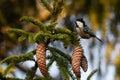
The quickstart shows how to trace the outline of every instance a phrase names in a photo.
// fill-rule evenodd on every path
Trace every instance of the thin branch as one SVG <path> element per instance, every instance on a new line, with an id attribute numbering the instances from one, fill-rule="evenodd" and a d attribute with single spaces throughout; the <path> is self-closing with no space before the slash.
<path id="1" fill-rule="evenodd" d="M 52 10 L 52 9 L 50 5 L 47 0 L 37 0 L 45 6 L 43 7 L 47 7 L 46 8 L 50 13 Z"/>
<path id="2" fill-rule="evenodd" d="M 33 24 L 38 26 L 41 30 L 46 30 L 46 28 L 45 24 L 41 23 L 43 22 L 38 21 L 33 18 L 26 16 L 22 16 L 24 17 L 20 18 L 20 21 L 24 21 L 29 23 L 33 23 Z"/>
<path id="3" fill-rule="evenodd" d="M 71 57 L 67 54 L 58 49 L 57 49 L 53 47 L 48 47 L 48 49 L 56 52 L 60 55 L 64 57 L 66 59 L 71 63 Z"/>
<path id="4" fill-rule="evenodd" d="M 3 75 L 6 75 L 11 68 L 12 67 L 16 64 L 12 63 L 10 63 L 5 70 Z"/>
<path id="5" fill-rule="evenodd" d="M 87 80 L 91 80 L 89 79 L 99 70 L 97 69 L 96 69 L 92 71 L 87 78 Z"/>
<path id="6" fill-rule="evenodd" d="M 47 71 L 51 65 L 52 65 L 55 60 L 53 57 L 52 57 L 47 65 L 46 69 L 47 67 Z"/>

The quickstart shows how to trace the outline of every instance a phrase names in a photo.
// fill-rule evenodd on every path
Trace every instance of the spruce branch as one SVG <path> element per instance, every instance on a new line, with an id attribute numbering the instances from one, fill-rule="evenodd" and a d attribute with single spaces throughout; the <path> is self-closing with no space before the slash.
<path id="1" fill-rule="evenodd" d="M 50 59 L 54 56 L 51 55 L 47 55 L 46 59 Z"/>
<path id="2" fill-rule="evenodd" d="M 72 31 L 68 30 L 70 29 L 64 28 L 56 28 L 55 31 L 55 33 L 59 33 L 70 34 L 70 35 L 73 34 Z"/>
<path id="3" fill-rule="evenodd" d="M 8 77 L 5 79 L 2 80 L 22 80 L 24 79 L 14 78 L 10 78 Z"/>
<path id="4" fill-rule="evenodd" d="M 47 0 L 37 0 L 45 6 L 43 7 L 47 7 L 46 8 L 50 13 L 52 10 L 52 9 L 50 5 L 50 2 L 49 4 Z"/>
<path id="5" fill-rule="evenodd" d="M 53 23 L 56 19 L 57 21 L 58 14 L 60 14 L 62 10 L 62 6 L 64 5 L 64 0 L 54 0 L 53 3 L 53 8 L 51 14 L 51 16 L 52 14 L 51 19 Z"/>
<path id="6" fill-rule="evenodd" d="M 8 32 L 13 33 L 20 35 L 25 35 L 29 34 L 25 31 L 21 29 L 18 29 L 12 28 L 8 30 Z"/>
<path id="7" fill-rule="evenodd" d="M 7 74 L 11 67 L 12 67 L 16 64 L 13 63 L 10 63 L 5 70 L 3 75 L 5 76 Z"/>
<path id="8" fill-rule="evenodd" d="M 58 34 L 52 34 L 52 33 L 48 31 L 49 32 L 45 31 L 47 32 L 40 31 L 35 35 L 34 40 L 37 41 L 41 41 L 45 39 L 50 39 L 51 42 L 56 40 L 60 40 L 61 41 L 65 43 L 63 44 L 69 45 L 70 42 L 71 44 L 70 40 L 71 42 L 69 35 L 60 33 Z"/>
<path id="9" fill-rule="evenodd" d="M 0 60 L 0 64 L 5 63 L 5 62 L 17 64 L 17 63 L 22 62 L 28 60 L 33 60 L 33 55 L 35 55 L 31 52 L 28 53 L 24 55 L 18 55 L 10 56 L 6 58 L 1 61 Z"/>
<path id="10" fill-rule="evenodd" d="M 60 33 L 58 34 L 53 35 L 53 39 L 63 40 L 64 39 L 69 37 L 69 36 L 65 34 Z"/>
<path id="11" fill-rule="evenodd" d="M 68 29 L 66 28 L 55 28 L 54 33 L 56 34 L 60 33 L 69 35 L 70 41 L 71 43 L 75 45 L 75 44 L 79 44 L 79 41 L 77 35 Z"/>
<path id="12" fill-rule="evenodd" d="M 66 43 L 69 42 L 70 42 L 70 38 L 69 35 L 60 33 L 58 34 L 56 34 L 52 36 L 52 39 L 55 40 L 59 40 L 65 42 L 63 43 L 67 42 Z"/>
<path id="13" fill-rule="evenodd" d="M 19 43 L 20 42 L 24 40 L 27 39 L 27 35 L 21 35 L 18 39 Z"/>
<path id="14" fill-rule="evenodd" d="M 75 79 L 74 75 L 72 75 L 72 73 L 70 71 L 68 71 L 69 70 L 68 67 L 69 67 L 69 64 L 68 64 L 69 61 L 71 61 L 70 59 L 72 58 L 68 55 L 60 51 L 60 50 L 57 49 L 52 47 L 48 47 L 48 50 L 50 50 L 51 53 L 52 53 L 55 60 L 57 61 L 57 65 L 58 65 L 60 72 L 62 75 L 64 79 L 69 79 L 69 76 L 71 76 L 72 79 Z M 59 55 L 57 53 L 60 52 Z M 70 59 L 68 59 L 69 57 Z M 70 60 L 68 61 L 68 60 Z M 60 54 L 61 53 L 61 54 Z M 65 56 L 65 57 L 64 56 Z M 66 59 L 67 58 L 67 59 Z M 61 65 L 61 66 L 60 66 Z"/>
<path id="15" fill-rule="evenodd" d="M 23 16 L 20 20 L 20 21 L 24 21 L 28 23 L 33 23 L 33 24 L 38 26 L 41 30 L 46 31 L 46 27 L 45 24 L 41 22 L 36 20 L 33 18 L 27 16 Z"/>
<path id="16" fill-rule="evenodd" d="M 35 62 L 35 64 L 31 69 L 27 71 L 26 76 L 25 80 L 26 78 L 26 80 L 30 80 L 34 78 L 36 71 L 38 67 L 37 62 Z"/>
<path id="17" fill-rule="evenodd" d="M 14 33 L 16 35 L 20 35 L 18 37 L 18 41 L 24 41 L 22 40 L 28 39 L 28 41 L 32 43 L 32 42 L 36 42 L 34 40 L 35 33 L 33 33 L 27 32 L 21 29 L 18 29 L 12 28 L 7 31 L 10 33 Z"/>
<path id="18" fill-rule="evenodd" d="M 70 44 L 74 45 L 79 44 L 79 41 L 77 35 L 73 33 L 73 32 L 66 28 L 55 28 L 54 33 L 57 34 L 61 33 L 64 34 L 69 35 L 67 36 L 66 36 L 65 40 L 67 37 L 68 41 L 66 39 L 65 43 L 68 45 L 72 45 Z"/>
<path id="19" fill-rule="evenodd" d="M 71 63 L 71 59 L 70 55 L 67 54 L 56 48 L 52 47 L 48 47 L 48 48 L 51 52 L 55 52 L 61 56 L 62 57 L 63 57 Z"/>
<path id="20" fill-rule="evenodd" d="M 89 79 L 99 70 L 97 69 L 96 69 L 92 71 L 87 78 L 87 80 L 91 80 Z"/>
<path id="21" fill-rule="evenodd" d="M 62 6 L 64 5 L 64 0 L 54 0 L 53 5 L 54 6 L 53 9 L 53 15 L 58 16 L 59 12 L 60 14 L 62 10 Z"/>
<path id="22" fill-rule="evenodd" d="M 54 27 L 55 29 L 55 27 L 58 22 L 57 21 L 53 21 L 55 22 L 51 22 L 47 27 L 50 29 L 48 30 L 53 30 Z"/>
<path id="23" fill-rule="evenodd" d="M 69 65 L 68 62 L 69 61 L 67 61 L 61 57 L 57 57 L 56 60 L 57 64 L 63 79 L 65 80 L 69 79 L 69 78 L 70 74 L 69 76 L 68 65 Z"/>
<path id="24" fill-rule="evenodd" d="M 77 79 L 76 78 L 70 70 L 68 73 L 72 79 L 73 80 Z"/>
<path id="25" fill-rule="evenodd" d="M 47 65 L 46 69 L 47 67 L 47 71 L 51 65 L 52 65 L 55 60 L 56 59 L 52 57 Z"/>
<path id="26" fill-rule="evenodd" d="M 51 33 L 46 31 L 47 32 L 40 31 L 37 33 L 36 34 L 34 37 L 34 40 L 38 42 L 41 41 L 42 41 L 46 38 L 50 38 L 52 36 Z"/>
<path id="27" fill-rule="evenodd" d="M 13 78 L 5 77 L 1 72 L 0 74 L 0 80 L 23 80 L 21 79 L 17 78 Z"/>
<path id="28" fill-rule="evenodd" d="M 35 42 L 34 38 L 35 34 L 33 33 L 29 33 L 28 36 L 28 42 L 32 43 Z"/>

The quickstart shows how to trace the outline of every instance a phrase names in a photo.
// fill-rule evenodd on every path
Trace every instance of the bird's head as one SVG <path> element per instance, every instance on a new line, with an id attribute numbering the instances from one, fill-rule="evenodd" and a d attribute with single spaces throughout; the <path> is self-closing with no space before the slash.
<path id="1" fill-rule="evenodd" d="M 85 20 L 84 22 L 83 18 L 78 18 L 80 19 L 76 19 L 75 23 L 77 28 L 78 26 L 80 28 L 85 26 Z"/>

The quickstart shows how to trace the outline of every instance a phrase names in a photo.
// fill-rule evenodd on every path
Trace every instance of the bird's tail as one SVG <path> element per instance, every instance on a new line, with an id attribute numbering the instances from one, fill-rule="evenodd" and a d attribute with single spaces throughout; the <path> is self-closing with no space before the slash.
<path id="1" fill-rule="evenodd" d="M 96 39 L 97 39 L 101 42 L 103 43 L 103 40 L 99 39 L 101 38 L 96 37 Z"/>

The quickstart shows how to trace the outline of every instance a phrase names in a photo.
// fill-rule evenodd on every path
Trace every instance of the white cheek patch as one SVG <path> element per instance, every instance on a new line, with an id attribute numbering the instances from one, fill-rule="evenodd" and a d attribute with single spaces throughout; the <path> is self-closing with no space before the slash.
<path id="1" fill-rule="evenodd" d="M 80 33 L 80 29 L 78 28 L 76 28 L 76 30 L 78 33 L 79 34 Z"/>
<path id="2" fill-rule="evenodd" d="M 83 27 L 83 23 L 79 21 L 76 21 L 76 22 L 78 26 L 79 27 Z"/>

